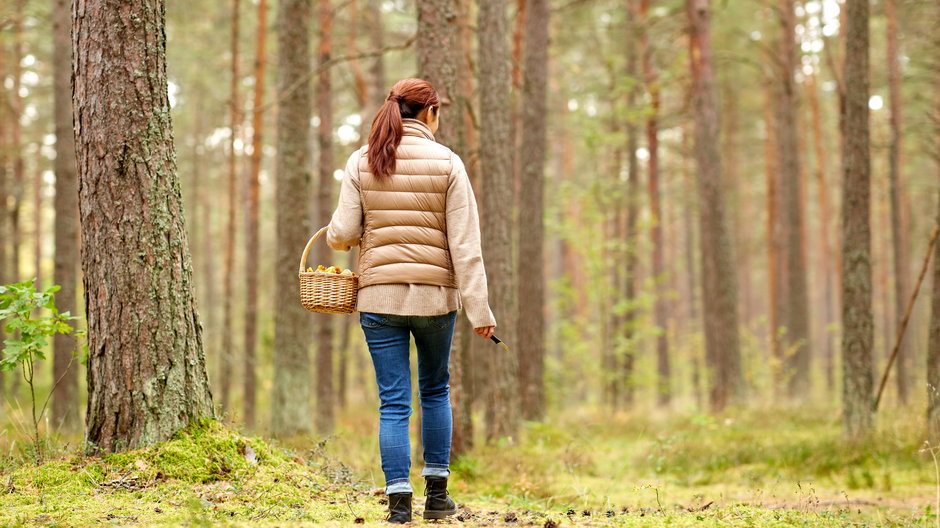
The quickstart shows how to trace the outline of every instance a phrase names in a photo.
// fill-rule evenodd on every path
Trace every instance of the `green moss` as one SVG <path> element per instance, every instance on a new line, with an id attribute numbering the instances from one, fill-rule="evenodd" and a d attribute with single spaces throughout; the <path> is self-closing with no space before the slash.
<path id="1" fill-rule="evenodd" d="M 381 518 L 381 505 L 362 490 L 334 484 L 327 476 L 293 459 L 290 453 L 271 446 L 259 438 L 247 438 L 213 420 L 205 420 L 177 433 L 169 441 L 150 447 L 93 458 L 72 456 L 47 462 L 39 466 L 23 466 L 8 475 L 14 491 L 0 495 L 0 527 L 39 524 L 61 526 L 92 526 L 105 524 L 155 526 L 200 525 L 212 526 L 239 522 L 288 521 L 313 522 L 334 521 L 348 523 L 355 518 L 347 503 L 364 503 L 368 508 L 356 507 L 364 514 Z M 246 454 L 252 451 L 255 458 L 252 462 Z"/>

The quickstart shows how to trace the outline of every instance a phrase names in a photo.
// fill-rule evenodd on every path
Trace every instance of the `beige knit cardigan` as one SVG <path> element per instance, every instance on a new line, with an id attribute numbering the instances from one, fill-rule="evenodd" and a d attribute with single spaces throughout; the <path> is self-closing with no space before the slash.
<path id="1" fill-rule="evenodd" d="M 353 246 L 360 245 L 360 256 L 356 272 L 369 278 L 358 292 L 357 311 L 401 315 L 438 315 L 463 308 L 473 327 L 496 326 L 496 320 L 488 304 L 487 285 L 481 249 L 479 219 L 475 197 L 464 166 L 460 158 L 446 147 L 435 142 L 430 127 L 417 119 L 403 119 L 403 137 L 396 156 L 396 173 L 383 185 L 396 190 L 413 188 L 418 178 L 435 175 L 447 177 L 443 219 L 446 243 L 446 258 L 435 261 L 452 268 L 457 287 L 421 283 L 405 272 L 401 283 L 375 283 L 375 273 L 369 269 L 370 259 L 362 260 L 363 249 L 368 251 L 375 239 L 370 232 L 375 223 L 366 222 L 365 211 L 387 207 L 374 193 L 363 193 L 362 179 L 375 180 L 369 172 L 365 146 L 351 154 L 346 164 L 337 208 L 333 214 L 327 235 L 327 244 L 334 249 L 348 251 Z M 397 210 L 410 209 L 417 214 L 434 214 L 428 208 L 427 201 L 398 192 L 395 206 Z M 382 261 L 387 269 L 395 269 L 393 255 L 399 255 L 402 263 L 414 262 L 406 246 L 385 245 Z M 382 282 L 389 281 L 387 274 Z"/>

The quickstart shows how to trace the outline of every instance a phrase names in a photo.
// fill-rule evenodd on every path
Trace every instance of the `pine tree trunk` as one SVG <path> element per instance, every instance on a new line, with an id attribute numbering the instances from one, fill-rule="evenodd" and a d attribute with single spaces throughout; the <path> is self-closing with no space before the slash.
<path id="1" fill-rule="evenodd" d="M 317 136 L 319 149 L 319 179 L 317 189 L 318 217 L 315 228 L 329 224 L 334 204 L 332 191 L 336 185 L 333 176 L 332 134 L 333 130 L 332 88 L 329 68 L 323 68 L 331 58 L 332 46 L 333 7 L 330 0 L 318 0 L 319 39 L 317 58 L 317 63 L 321 69 L 317 79 L 316 100 L 319 123 Z M 317 386 L 316 394 L 317 398 L 316 426 L 319 433 L 326 434 L 333 432 L 334 419 L 333 324 L 335 318 L 328 314 L 314 314 L 318 337 L 316 374 Z M 332 258 L 327 245 L 322 243 L 316 246 L 316 262 L 326 265 Z"/>
<path id="2" fill-rule="evenodd" d="M 712 372 L 710 403 L 713 410 L 717 411 L 743 398 L 743 382 L 740 360 L 735 272 L 729 235 L 724 216 L 723 198 L 721 192 L 721 163 L 718 146 L 719 134 L 716 93 L 713 73 L 708 0 L 687 0 L 686 4 L 690 23 L 690 41 L 693 100 L 695 123 L 695 155 L 698 173 L 703 296 L 705 320 L 706 356 Z"/>
<path id="3" fill-rule="evenodd" d="M 266 64 L 267 0 L 259 0 L 258 4 L 254 67 L 254 87 L 252 109 L 252 150 L 250 158 L 245 244 L 245 277 L 246 289 L 243 370 L 243 422 L 246 428 L 253 429 L 256 422 L 256 384 L 257 375 L 256 353 L 259 283 L 257 264 L 260 260 L 259 243 L 260 172 L 262 163 L 264 112 L 260 111 L 264 98 Z"/>
<path id="4" fill-rule="evenodd" d="M 927 427 L 928 437 L 932 447 L 940 446 L 940 243 L 936 243 L 934 247 L 932 270 L 933 285 L 928 340 L 927 367 Z M 937 221 L 940 225 L 940 202 L 938 202 L 938 216 Z M 940 165 L 937 172 L 940 173 Z"/>
<path id="5" fill-rule="evenodd" d="M 235 360 L 232 321 L 234 277 L 234 257 L 236 238 L 237 177 L 236 172 L 237 159 L 235 145 L 240 125 L 240 106 L 239 87 L 241 82 L 239 68 L 239 0 L 231 0 L 231 32 L 230 49 L 231 53 L 229 95 L 229 128 L 227 198 L 228 202 L 224 257 L 224 273 L 222 345 L 219 357 L 220 387 L 221 397 L 219 402 L 224 413 L 230 411 L 232 375 Z"/>
<path id="6" fill-rule="evenodd" d="M 468 452 L 473 447 L 473 422 L 472 407 L 474 399 L 473 382 L 473 367 L 479 365 L 473 361 L 473 336 L 469 321 L 466 317 L 459 317 L 453 338 L 450 358 L 452 419 L 453 423 L 452 446 L 452 458 Z M 468 31 L 465 27 L 469 21 L 469 8 L 470 0 L 456 0 L 457 21 L 468 21 L 456 28 L 454 56 L 456 63 L 457 91 L 453 93 L 453 116 L 449 118 L 455 120 L 454 151 L 463 157 L 472 183 L 474 174 L 468 158 L 472 122 L 465 118 L 471 104 L 472 74 L 468 64 L 469 42 Z"/>
<path id="7" fill-rule="evenodd" d="M 309 73 L 311 63 L 309 38 L 312 13 L 311 0 L 284 0 L 279 4 L 276 24 L 278 44 L 277 67 L 277 94 L 281 99 L 277 114 L 276 195 L 277 227 L 277 272 L 274 356 L 274 386 L 272 408 L 272 431 L 275 435 L 286 436 L 310 431 L 309 387 L 310 367 L 308 348 L 306 341 L 311 320 L 300 304 L 298 296 L 298 277 L 294 274 L 302 250 L 311 230 L 307 212 L 310 157 L 309 142 L 311 111 L 309 85 L 302 83 Z M 298 82 L 300 86 L 287 93 Z"/>
<path id="8" fill-rule="evenodd" d="M 9 218 L 10 213 L 8 209 L 9 186 L 8 163 L 8 150 L 9 140 L 7 136 L 8 130 L 8 125 L 12 120 L 9 115 L 9 109 L 6 105 L 0 104 L 0 284 L 6 284 L 10 282 L 9 278 L 11 266 L 9 261 L 8 242 L 11 238 L 9 232 Z M 0 78 L 6 78 L 7 74 L 6 67 L 6 47 L 0 40 Z M 0 372 L 0 401 L 6 401 L 6 380 L 9 375 L 15 375 L 15 373 Z M 0 82 L 0 101 L 7 100 L 6 88 Z M 5 341 L 6 337 L 3 325 L 0 325 L 0 342 Z"/>
<path id="9" fill-rule="evenodd" d="M 118 451 L 163 441 L 185 425 L 214 414 L 205 366 L 200 323 L 193 294 L 192 269 L 176 167 L 167 88 L 164 4 L 109 0 L 76 0 L 72 6 L 73 99 L 82 237 L 82 254 L 88 327 L 88 404 L 86 437 L 90 450 Z"/>
<path id="10" fill-rule="evenodd" d="M 868 103 L 869 97 L 869 5 L 867 0 L 846 0 L 846 51 L 843 77 L 845 88 L 843 155 L 842 244 L 842 270 L 843 276 L 842 315 L 843 401 L 844 433 L 848 439 L 857 439 L 866 435 L 873 429 L 872 395 L 873 386 L 872 369 L 873 327 L 872 303 L 871 242 L 869 211 L 870 205 L 870 171 Z"/>
<path id="11" fill-rule="evenodd" d="M 22 206 L 24 195 L 24 168 L 22 134 L 23 98 L 20 94 L 21 89 L 23 49 L 23 24 L 25 0 L 14 0 L 13 35 L 12 86 L 11 95 L 9 104 L 12 110 L 11 121 L 11 142 L 13 178 L 12 193 L 13 200 L 11 214 L 11 238 L 12 254 L 11 277 L 13 281 L 21 281 L 29 278 L 22 273 L 21 266 L 22 233 L 21 218 Z M 22 377 L 14 374 L 11 378 L 10 391 L 14 397 L 18 394 Z"/>
<path id="12" fill-rule="evenodd" d="M 418 26 L 416 43 L 418 76 L 432 84 L 437 91 L 443 106 L 449 107 L 456 91 L 456 78 L 457 62 L 453 52 L 457 30 L 457 16 L 455 0 L 417 0 L 417 20 Z M 454 139 L 454 130 L 460 121 L 447 117 L 440 119 L 440 126 L 434 137 L 440 143 L 450 146 Z"/>
<path id="13" fill-rule="evenodd" d="M 781 325 L 779 291 L 781 279 L 779 252 L 780 247 L 778 202 L 778 165 L 776 145 L 777 141 L 773 116 L 774 97 L 772 83 L 769 79 L 765 91 L 765 98 L 763 116 L 766 131 L 763 144 L 765 177 L 767 218 L 766 223 L 767 252 L 768 322 L 770 351 L 773 367 L 772 371 L 775 393 L 779 395 L 783 393 L 783 354 L 780 341 L 779 330 Z"/>
<path id="14" fill-rule="evenodd" d="M 927 359 L 927 436 L 932 448 L 940 445 L 940 243 L 935 243 L 934 248 L 932 270 L 932 285 L 931 310 L 928 330 Z M 934 128 L 937 152 L 940 152 L 940 102 L 936 102 Z M 937 181 L 940 182 L 940 159 L 937 159 Z M 937 213 L 937 222 L 940 226 L 940 200 L 938 200 Z M 940 13 L 940 0 L 934 5 Z M 934 82 L 940 86 L 940 76 Z"/>
<path id="15" fill-rule="evenodd" d="M 370 70 L 370 74 L 374 88 L 374 92 L 371 97 L 367 109 L 366 115 L 371 117 L 375 115 L 385 99 L 385 95 L 391 86 L 386 86 L 384 55 L 380 54 L 373 60 Z M 372 49 L 382 49 L 384 45 L 384 28 L 380 6 L 382 0 L 369 0 L 367 5 L 368 35 Z M 368 122 L 371 126 L 371 121 L 363 120 Z"/>
<path id="16" fill-rule="evenodd" d="M 78 244 L 79 238 L 78 184 L 73 131 L 71 91 L 71 37 L 70 2 L 66 0 L 56 0 L 53 5 L 53 42 L 54 108 L 56 143 L 56 155 L 54 166 L 56 178 L 54 235 L 55 239 L 54 266 L 54 282 L 62 288 L 56 293 L 56 304 L 60 312 L 76 313 L 76 290 L 80 257 Z M 76 431 L 80 429 L 78 382 L 79 360 L 77 338 L 68 334 L 56 334 L 53 343 L 53 383 L 58 382 L 52 397 L 52 420 L 56 427 L 66 431 Z"/>
<path id="17" fill-rule="evenodd" d="M 645 88 L 650 97 L 650 106 L 646 121 L 646 137 L 649 156 L 647 163 L 647 190 L 650 202 L 650 232 L 652 248 L 651 261 L 651 272 L 655 289 L 654 318 L 657 329 L 656 342 L 657 372 L 657 403 L 662 406 L 668 405 L 670 401 L 670 371 L 667 326 L 666 286 L 664 272 L 664 261 L 663 220 L 660 196 L 658 130 L 658 119 L 660 100 L 656 67 L 653 63 L 653 51 L 647 29 L 649 25 L 649 0 L 640 0 L 640 16 L 643 21 L 640 48 Z"/>
<path id="18" fill-rule="evenodd" d="M 621 338 L 625 344 L 625 350 L 619 375 L 622 387 L 618 392 L 623 395 L 623 401 L 628 407 L 633 405 L 635 392 L 633 374 L 636 351 L 634 334 L 635 330 L 636 313 L 634 306 L 636 298 L 636 279 L 638 266 L 637 249 L 638 235 L 637 230 L 639 214 L 640 182 L 639 164 L 637 156 L 638 138 L 638 128 L 634 116 L 628 116 L 626 124 L 626 143 L 628 176 L 627 187 L 624 197 L 626 213 L 625 224 L 625 252 L 624 265 L 625 269 L 622 293 L 627 305 L 621 329 Z M 638 31 L 638 0 L 626 0 L 626 8 L 631 30 L 627 40 L 626 52 L 627 74 L 635 82 L 627 94 L 627 108 L 635 108 L 640 91 L 637 40 L 634 36 Z"/>
<path id="19" fill-rule="evenodd" d="M 522 142 L 520 154 L 522 173 L 522 185 L 526 198 L 520 202 L 520 233 L 526 233 L 519 240 L 518 299 L 525 300 L 524 305 L 520 300 L 517 318 L 518 328 L 519 381 L 521 392 L 522 416 L 527 420 L 541 420 L 545 414 L 544 376 L 545 324 L 545 292 L 543 207 L 544 171 L 546 152 L 546 131 L 549 31 L 550 17 L 548 0 L 530 0 L 525 25 L 524 80 L 522 105 Z"/>
<path id="20" fill-rule="evenodd" d="M 687 192 L 683 214 L 683 247 L 687 297 L 687 327 L 690 333 L 697 333 L 699 316 L 698 312 L 697 285 L 695 269 L 695 233 L 693 226 L 695 210 L 697 205 L 694 192 Z M 693 350 L 691 359 L 692 375 L 692 388 L 697 408 L 704 408 L 704 399 L 702 395 L 701 354 L 698 350 Z M 684 126 L 682 136 L 682 179 L 683 186 L 687 189 L 693 189 L 695 184 L 692 180 L 692 176 L 688 161 L 691 151 L 688 144 L 689 139 L 688 128 Z"/>
<path id="21" fill-rule="evenodd" d="M 43 176 L 42 171 L 36 170 L 32 178 L 33 216 L 33 275 L 36 279 L 35 284 L 40 287 L 43 285 L 42 268 L 42 241 L 43 237 L 42 220 L 43 197 L 42 196 L 42 184 Z"/>
<path id="22" fill-rule="evenodd" d="M 797 67 L 797 58 L 794 5 L 794 0 L 780 0 L 778 5 L 781 18 L 781 34 L 779 54 L 780 71 L 778 81 L 779 91 L 776 103 L 778 132 L 777 143 L 780 168 L 779 174 L 782 192 L 780 198 L 786 266 L 785 292 L 786 314 L 783 348 L 785 352 L 784 373 L 790 398 L 801 400 L 808 395 L 810 377 L 809 310 L 803 241 L 802 220 L 799 191 L 800 166 L 797 124 L 799 114 L 797 93 L 794 77 Z"/>
<path id="23" fill-rule="evenodd" d="M 490 300 L 498 322 L 498 334 L 512 346 L 518 346 L 515 315 L 512 261 L 511 187 L 512 183 L 512 172 L 510 152 L 509 99 L 510 76 L 507 43 L 506 0 L 492 0 L 479 4 L 478 27 L 488 29 L 479 33 L 480 153 L 482 181 L 485 192 L 482 199 L 483 258 L 486 263 Z M 519 425 L 518 391 L 516 386 L 518 365 L 516 355 L 494 354 L 488 363 L 486 397 L 486 437 L 490 440 L 515 436 Z M 542 309 L 538 306 L 528 305 L 528 309 Z"/>
<path id="24" fill-rule="evenodd" d="M 824 328 L 821 334 L 824 338 L 825 376 L 825 385 L 827 392 L 835 389 L 835 353 L 830 328 L 834 322 L 834 305 L 833 256 L 834 250 L 829 237 L 830 223 L 830 208 L 826 175 L 827 167 L 818 90 L 816 75 L 809 75 L 807 79 L 807 89 L 812 115 L 812 127 L 815 163 L 815 171 L 820 213 L 820 252 L 823 260 L 822 267 L 823 280 Z"/>
<path id="25" fill-rule="evenodd" d="M 892 249 L 894 268 L 895 320 L 899 322 L 904 315 L 907 301 L 911 293 L 909 271 L 910 266 L 905 234 L 908 230 L 903 218 L 904 212 L 905 192 L 901 170 L 902 126 L 901 76 L 897 29 L 896 0 L 885 0 L 884 8 L 886 17 L 887 47 L 890 139 L 888 172 L 891 219 Z M 901 404 L 907 403 L 911 381 L 912 350 L 911 338 L 902 340 L 896 361 L 896 376 L 898 397 Z"/>

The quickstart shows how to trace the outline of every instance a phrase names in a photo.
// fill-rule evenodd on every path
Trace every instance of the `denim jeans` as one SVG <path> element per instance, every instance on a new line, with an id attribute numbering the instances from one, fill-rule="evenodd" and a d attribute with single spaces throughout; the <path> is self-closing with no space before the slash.
<path id="1" fill-rule="evenodd" d="M 386 493 L 413 492 L 409 480 L 411 453 L 409 430 L 412 397 L 410 359 L 410 337 L 414 336 L 417 352 L 419 392 L 422 412 L 422 441 L 424 448 L 424 476 L 448 476 L 452 431 L 452 419 L 449 395 L 449 375 L 448 364 L 457 311 L 445 314 L 432 316 L 406 316 L 360 312 L 360 321 L 374 365 L 380 401 L 379 439 L 382 467 L 386 482 Z"/>

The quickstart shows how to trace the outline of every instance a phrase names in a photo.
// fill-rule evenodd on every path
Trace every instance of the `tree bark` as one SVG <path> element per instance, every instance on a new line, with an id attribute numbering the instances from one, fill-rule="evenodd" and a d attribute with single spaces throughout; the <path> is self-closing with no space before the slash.
<path id="1" fill-rule="evenodd" d="M 896 0 L 885 0 L 884 8 L 886 19 L 887 43 L 889 116 L 890 136 L 888 173 L 891 219 L 892 249 L 894 268 L 895 318 L 896 323 L 904 316 L 905 304 L 911 293 L 909 273 L 910 265 L 906 235 L 908 230 L 904 220 L 905 191 L 901 171 L 902 125 L 902 103 L 900 61 L 897 30 Z M 899 400 L 902 405 L 907 403 L 911 381 L 912 349 L 910 339 L 903 339 L 897 359 L 896 383 Z"/>
<path id="2" fill-rule="evenodd" d="M 834 322 L 834 303 L 833 256 L 834 250 L 829 237 L 830 219 L 827 178 L 826 177 L 827 167 L 821 114 L 817 82 L 817 76 L 814 74 L 807 77 L 807 88 L 812 115 L 812 127 L 815 163 L 815 173 L 820 213 L 820 243 L 823 262 L 821 266 L 823 277 L 824 329 L 821 333 L 824 337 L 823 351 L 825 360 L 825 386 L 827 391 L 835 389 L 835 353 L 830 328 Z"/>
<path id="3" fill-rule="evenodd" d="M 318 217 L 316 224 L 318 228 L 329 224 L 334 203 L 332 190 L 335 186 L 332 147 L 333 120 L 332 93 L 330 69 L 324 67 L 330 59 L 332 50 L 333 7 L 330 0 L 319 0 L 318 5 L 319 38 L 317 60 L 321 70 L 317 80 L 316 101 L 319 123 L 317 135 L 319 150 L 319 178 L 317 191 Z M 333 351 L 333 323 L 336 319 L 328 314 L 314 314 L 318 336 L 317 355 L 317 388 L 316 392 L 317 400 L 316 424 L 318 432 L 325 434 L 332 432 L 334 426 Z M 322 243 L 317 245 L 315 253 L 318 263 L 326 263 L 331 259 L 328 246 Z"/>
<path id="4" fill-rule="evenodd" d="M 765 128 L 765 135 L 763 144 L 765 177 L 767 218 L 766 225 L 767 251 L 768 319 L 768 335 L 773 368 L 772 372 L 775 394 L 782 394 L 784 385 L 782 376 L 784 359 L 780 341 L 780 333 L 781 321 L 779 293 L 781 274 L 779 253 L 780 247 L 780 223 L 778 209 L 779 200 L 778 193 L 779 185 L 777 151 L 776 146 L 777 140 L 775 131 L 776 125 L 773 118 L 774 97 L 772 81 L 768 78 L 766 81 L 763 117 Z"/>
<path id="5" fill-rule="evenodd" d="M 873 329 L 870 218 L 870 171 L 868 103 L 869 97 L 869 5 L 867 0 L 846 0 L 846 50 L 843 76 L 845 88 L 843 155 L 842 258 L 843 287 L 842 308 L 843 332 L 841 345 L 843 362 L 843 402 L 844 434 L 849 439 L 858 439 L 870 433 L 873 427 L 872 398 L 872 363 Z"/>
<path id="6" fill-rule="evenodd" d="M 483 253 L 489 284 L 489 298 L 499 321 L 499 336 L 513 346 L 518 346 L 515 318 L 512 254 L 511 199 L 512 172 L 510 152 L 509 99 L 510 76 L 507 37 L 506 0 L 492 0 L 479 4 L 478 27 L 487 29 L 479 32 L 480 149 L 482 183 L 487 192 L 483 193 L 482 205 Z M 496 353 L 488 363 L 486 399 L 486 437 L 490 440 L 517 435 L 519 422 L 518 390 L 516 386 L 518 365 L 515 355 Z M 541 309 L 530 305 L 529 309 Z"/>
<path id="7" fill-rule="evenodd" d="M 550 16 L 548 0 L 528 0 L 529 4 L 525 24 L 522 123 L 523 134 L 520 155 L 523 186 L 526 198 L 520 202 L 520 232 L 526 235 L 520 237 L 518 299 L 525 299 L 525 306 L 520 302 L 517 316 L 520 387 L 523 419 L 540 421 L 545 415 L 544 375 L 545 303 L 545 278 L 543 248 L 544 242 L 543 210 L 544 174 L 547 135 L 546 130 L 549 34 Z"/>
<path id="8" fill-rule="evenodd" d="M 457 31 L 457 13 L 455 0 L 417 0 L 417 39 L 416 43 L 418 76 L 432 84 L 438 92 L 443 107 L 450 107 L 456 90 L 457 68 L 456 58 L 453 53 Z M 442 118 L 434 139 L 443 144 L 450 145 L 454 138 L 454 128 L 459 122 L 455 119 Z"/>
<path id="9" fill-rule="evenodd" d="M 237 156 L 235 150 L 235 144 L 240 125 L 241 113 L 239 91 L 240 79 L 239 56 L 239 0 L 232 0 L 231 9 L 231 31 L 230 50 L 231 54 L 229 94 L 229 125 L 227 198 L 228 202 L 224 258 L 223 318 L 222 337 L 222 345 L 219 357 L 219 382 L 221 395 L 220 404 L 224 413 L 230 411 L 232 372 L 235 357 L 233 339 L 232 320 L 234 277 L 234 259 L 236 236 L 237 178 L 236 174 Z"/>
<path id="10" fill-rule="evenodd" d="M 66 0 L 55 0 L 52 10 L 53 36 L 54 113 L 56 141 L 55 176 L 55 225 L 54 280 L 61 288 L 56 294 L 56 304 L 59 311 L 75 314 L 79 256 L 79 228 L 78 185 L 72 115 L 71 86 L 71 25 L 70 2 Z M 57 382 L 52 399 L 52 420 L 56 427 L 66 431 L 76 431 L 80 429 L 78 382 L 79 360 L 77 356 L 78 341 L 73 334 L 56 334 L 53 343 L 53 383 Z"/>
<path id="11" fill-rule="evenodd" d="M 645 88 L 650 97 L 650 106 L 647 113 L 646 126 L 646 137 L 649 156 L 647 163 L 647 190 L 650 202 L 650 234 L 652 247 L 651 268 L 655 294 L 654 309 L 654 318 L 657 329 L 656 342 L 657 372 L 657 400 L 659 405 L 664 406 L 669 404 L 671 396 L 670 385 L 670 372 L 667 324 L 666 286 L 664 272 L 664 260 L 663 221 L 660 194 L 658 132 L 658 119 L 660 99 L 656 67 L 653 62 L 653 52 L 649 35 L 649 0 L 640 0 L 640 15 L 642 23 L 640 50 Z"/>
<path id="12" fill-rule="evenodd" d="M 12 189 L 12 206 L 10 219 L 11 231 L 11 276 L 13 281 L 19 281 L 29 278 L 23 276 L 21 265 L 22 233 L 21 217 L 24 194 L 24 166 L 22 136 L 23 99 L 20 94 L 21 89 L 23 49 L 23 24 L 25 0 L 14 0 L 13 33 L 12 87 L 9 105 L 12 111 L 10 120 L 13 182 Z M 10 391 L 13 395 L 18 394 L 22 377 L 14 374 L 11 378 Z"/>
<path id="13" fill-rule="evenodd" d="M 450 359 L 452 419 L 453 423 L 452 446 L 452 457 L 456 457 L 469 451 L 473 446 L 473 422 L 472 407 L 474 399 L 473 382 L 473 368 L 480 365 L 473 361 L 474 339 L 469 321 L 466 317 L 460 317 L 457 322 L 453 338 Z M 472 122 L 465 118 L 472 103 L 472 73 L 469 66 L 470 40 L 468 31 L 470 0 L 456 0 L 457 22 L 465 21 L 462 25 L 458 25 L 455 41 L 454 57 L 456 61 L 457 91 L 453 93 L 452 118 L 455 122 L 453 150 L 463 157 L 471 182 L 475 180 L 469 157 Z"/>
<path id="14" fill-rule="evenodd" d="M 690 25 L 690 47 L 695 125 L 695 155 L 698 171 L 703 296 L 705 319 L 706 357 L 712 372 L 710 403 L 713 410 L 717 411 L 742 399 L 743 387 L 739 347 L 736 281 L 732 250 L 724 215 L 723 198 L 721 192 L 721 163 L 718 145 L 719 129 L 712 59 L 708 0 L 687 0 L 686 4 Z"/>
<path id="15" fill-rule="evenodd" d="M 8 208 L 9 186 L 8 161 L 8 150 L 9 140 L 7 136 L 8 125 L 12 120 L 9 115 L 11 110 L 4 104 L 0 104 L 0 284 L 8 284 L 11 266 L 9 261 L 8 242 L 11 238 L 9 232 L 9 226 L 10 212 Z M 0 77 L 6 78 L 6 46 L 0 41 Z M 6 401 L 6 381 L 8 373 L 0 371 L 0 401 Z M 6 87 L 0 82 L 0 101 L 7 101 Z M 0 327 L 0 343 L 6 340 L 6 334 L 2 324 Z"/>
<path id="16" fill-rule="evenodd" d="M 934 247 L 932 270 L 932 286 L 931 309 L 928 330 L 927 361 L 927 435 L 932 447 L 940 446 L 940 243 L 936 243 Z M 935 126 L 935 132 L 937 151 L 940 154 L 940 126 Z M 936 102 L 935 114 L 935 124 L 940 125 L 940 102 Z M 936 181 L 940 182 L 940 158 L 937 158 L 937 177 Z M 940 200 L 938 200 L 937 211 L 937 222 L 940 226 Z M 940 13 L 940 0 L 935 5 Z M 940 86 L 940 81 L 935 83 Z"/>
<path id="17" fill-rule="evenodd" d="M 252 149 L 250 160 L 246 225 L 245 279 L 246 287 L 244 350 L 243 363 L 243 421 L 246 428 L 253 429 L 256 422 L 256 356 L 259 280 L 257 264 L 260 260 L 259 245 L 259 225 L 260 189 L 259 178 L 262 163 L 264 112 L 259 111 L 264 99 L 266 61 L 267 11 L 267 0 L 259 0 L 258 4 L 254 67 L 254 87 L 252 109 Z"/>
<path id="18" fill-rule="evenodd" d="M 307 212 L 310 157 L 309 143 L 311 108 L 309 88 L 305 85 L 293 91 L 280 102 L 277 115 L 276 196 L 277 224 L 277 268 L 278 272 L 275 320 L 274 369 L 274 390 L 272 406 L 272 432 L 279 437 L 308 432 L 311 426 L 309 404 L 309 379 L 310 369 L 308 348 L 305 339 L 310 320 L 298 300 L 298 279 L 294 274 L 300 253 L 311 231 Z M 311 0 L 283 0 L 279 5 L 276 24 L 278 44 L 277 69 L 277 93 L 283 93 L 307 77 L 311 63 L 309 37 L 312 14 Z"/>
<path id="19" fill-rule="evenodd" d="M 625 224 L 626 247 L 624 261 L 625 269 L 622 294 L 627 305 L 621 328 L 621 338 L 624 344 L 624 353 L 619 374 L 622 386 L 618 393 L 622 394 L 623 401 L 628 407 L 633 405 L 635 394 L 633 376 L 635 358 L 636 280 L 638 267 L 637 248 L 638 237 L 637 228 L 639 215 L 640 179 L 639 165 L 637 156 L 638 140 L 638 128 L 634 116 L 628 116 L 625 125 L 628 178 L 624 197 L 626 213 Z M 635 36 L 638 26 L 638 0 L 626 0 L 626 8 L 630 31 L 627 40 L 626 53 L 627 73 L 632 82 L 627 94 L 627 108 L 635 108 L 641 85 L 638 60 L 637 40 Z"/>
<path id="20" fill-rule="evenodd" d="M 802 218 L 800 200 L 800 164 L 797 126 L 799 113 L 797 92 L 794 77 L 797 67 L 797 58 L 794 5 L 794 0 L 780 0 L 778 5 L 780 14 L 781 32 L 779 55 L 778 95 L 776 100 L 777 142 L 781 194 L 780 198 L 786 266 L 785 281 L 786 302 L 785 320 L 786 330 L 783 336 L 784 364 L 784 377 L 787 381 L 788 394 L 791 399 L 802 400 L 808 395 L 810 382 L 809 305 L 807 298 L 807 285 L 803 245 Z"/>
<path id="21" fill-rule="evenodd" d="M 89 450 L 119 451 L 162 441 L 187 424 L 214 415 L 202 347 L 202 331 L 193 294 L 192 269 L 176 167 L 167 89 L 164 2 L 152 3 L 110 0 L 75 0 L 72 7 L 73 99 L 82 237 L 82 258 L 88 326 L 88 405 L 86 438 Z"/>

